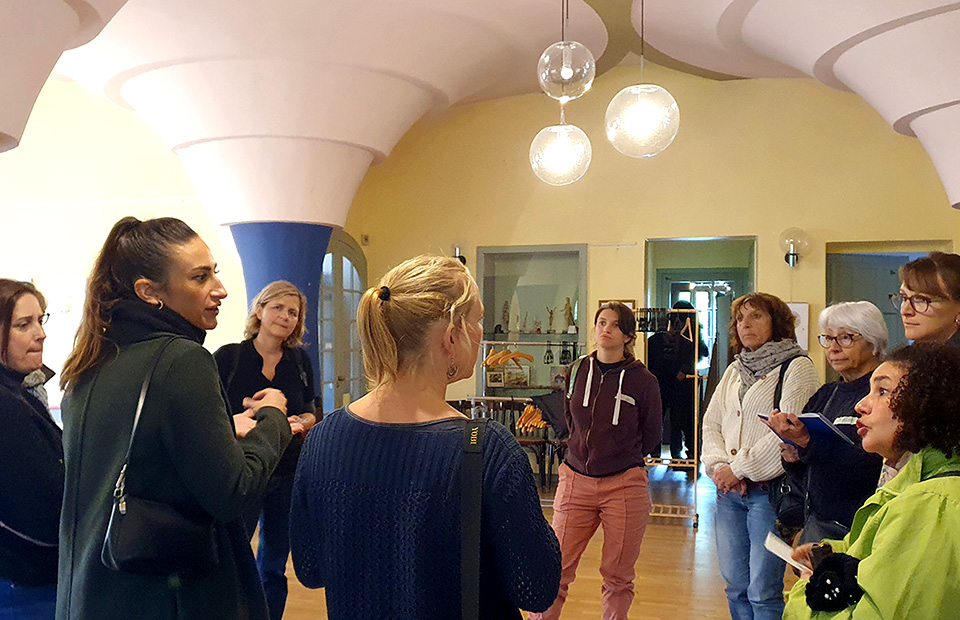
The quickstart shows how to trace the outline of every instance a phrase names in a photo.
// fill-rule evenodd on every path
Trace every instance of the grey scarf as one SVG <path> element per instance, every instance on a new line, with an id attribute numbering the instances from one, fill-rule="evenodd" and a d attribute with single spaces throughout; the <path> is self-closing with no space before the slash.
<path id="1" fill-rule="evenodd" d="M 748 389 L 772 370 L 787 360 L 803 354 L 802 350 L 794 340 L 769 341 L 754 351 L 743 351 L 734 357 L 739 361 L 739 369 L 741 380 L 739 388 L 739 397 L 741 401 Z"/>

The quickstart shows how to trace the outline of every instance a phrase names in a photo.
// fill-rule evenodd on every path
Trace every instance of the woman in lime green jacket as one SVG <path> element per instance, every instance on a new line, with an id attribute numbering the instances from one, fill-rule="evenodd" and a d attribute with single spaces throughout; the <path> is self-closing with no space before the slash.
<path id="1" fill-rule="evenodd" d="M 893 480 L 872 495 L 856 514 L 850 533 L 842 541 L 823 541 L 832 553 L 823 557 L 809 544 L 796 548 L 793 558 L 810 568 L 789 594 L 783 620 L 943 619 L 960 617 L 960 468 L 960 382 L 944 379 L 960 376 L 960 350 L 940 345 L 916 345 L 895 350 L 871 375 L 871 392 L 855 406 L 861 417 L 857 424 L 864 449 L 890 459 L 906 451 L 916 453 Z"/>

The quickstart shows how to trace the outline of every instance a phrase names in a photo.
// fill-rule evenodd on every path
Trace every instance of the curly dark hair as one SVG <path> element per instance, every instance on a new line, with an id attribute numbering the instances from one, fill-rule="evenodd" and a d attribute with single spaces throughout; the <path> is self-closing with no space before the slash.
<path id="1" fill-rule="evenodd" d="M 960 350 L 950 345 L 924 343 L 901 347 L 893 351 L 885 360 L 907 371 L 891 395 L 890 408 L 894 415 L 902 423 L 894 442 L 899 449 L 916 452 L 925 447 L 930 446 L 950 456 L 960 455 Z"/>
<path id="2" fill-rule="evenodd" d="M 731 320 L 729 328 L 730 346 L 736 352 L 743 351 L 743 344 L 740 340 L 737 330 L 737 317 L 743 306 L 748 305 L 764 311 L 771 317 L 772 325 L 772 335 L 770 341 L 775 342 L 786 339 L 796 341 L 796 334 L 795 317 L 787 304 L 779 298 L 771 294 L 760 292 L 752 292 L 738 298 L 731 304 Z"/>

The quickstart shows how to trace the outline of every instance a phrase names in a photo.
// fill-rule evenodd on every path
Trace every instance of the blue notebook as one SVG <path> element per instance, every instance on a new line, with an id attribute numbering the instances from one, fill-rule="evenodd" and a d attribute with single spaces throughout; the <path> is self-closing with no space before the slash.
<path id="1" fill-rule="evenodd" d="M 826 418 L 821 413 L 813 412 L 808 412 L 797 415 L 806 428 L 809 434 L 813 437 L 826 439 L 843 441 L 851 445 L 856 443 L 852 440 L 834 424 Z M 759 417 L 765 420 L 770 419 L 765 415 L 759 415 Z M 781 437 L 787 443 L 794 445 L 792 442 Z"/>

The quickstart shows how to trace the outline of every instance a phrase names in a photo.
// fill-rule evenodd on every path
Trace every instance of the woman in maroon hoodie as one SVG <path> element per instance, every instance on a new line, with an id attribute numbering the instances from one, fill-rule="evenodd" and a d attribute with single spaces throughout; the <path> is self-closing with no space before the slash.
<path id="1" fill-rule="evenodd" d="M 599 526 L 603 527 L 604 536 L 600 570 L 603 580 L 601 595 L 602 617 L 606 620 L 625 619 L 634 596 L 634 569 L 649 516 L 650 502 L 644 456 L 661 442 L 662 416 L 658 380 L 632 355 L 636 336 L 636 321 L 631 308 L 617 302 L 610 302 L 601 307 L 595 316 L 596 352 L 575 361 L 568 371 L 565 412 L 570 435 L 565 463 L 560 466 L 558 486 L 554 504 L 553 526 L 560 542 L 562 557 L 562 574 L 558 595 L 552 606 L 543 614 L 530 614 L 530 620 L 552 620 L 558 618 L 582 553 Z"/>

